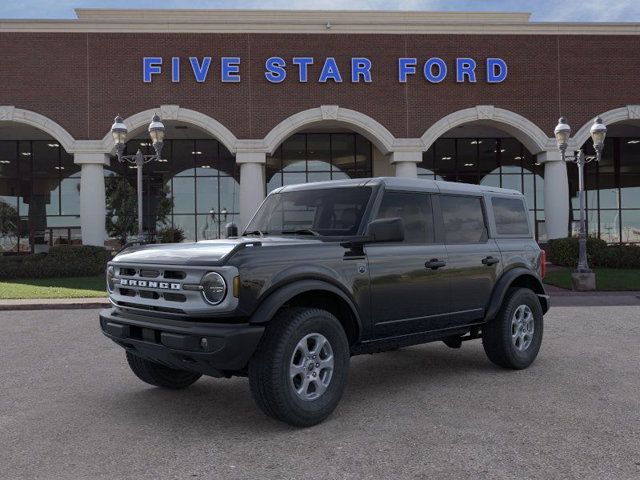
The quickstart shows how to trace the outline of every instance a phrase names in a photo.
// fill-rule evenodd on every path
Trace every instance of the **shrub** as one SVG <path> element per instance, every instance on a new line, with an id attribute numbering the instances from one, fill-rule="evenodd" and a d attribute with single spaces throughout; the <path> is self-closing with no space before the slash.
<path id="1" fill-rule="evenodd" d="M 607 245 L 605 241 L 590 236 L 587 240 L 587 253 L 589 265 L 593 267 L 624 268 L 640 268 L 640 247 L 627 245 Z M 573 237 L 569 238 L 550 240 L 548 252 L 549 256 L 549 261 L 555 265 L 573 267 L 577 267 L 579 252 L 579 245 L 578 238 Z"/>
<path id="2" fill-rule="evenodd" d="M 555 239 L 548 241 L 549 249 L 549 261 L 556 265 L 563 266 L 576 267 L 578 262 L 579 250 L 579 245 L 578 238 L 574 237 L 569 238 Z M 595 260 L 607 246 L 606 241 L 592 237 L 587 237 L 587 254 L 589 263 L 593 264 Z"/>
<path id="3" fill-rule="evenodd" d="M 157 239 L 158 243 L 182 243 L 185 239 L 184 231 L 178 227 L 168 227 L 161 230 L 157 233 Z"/>
<path id="4" fill-rule="evenodd" d="M 92 276 L 104 273 L 106 265 L 112 254 L 104 248 L 92 246 L 73 246 L 65 245 L 51 247 L 49 253 L 23 256 L 0 256 L 0 279 L 36 278 L 57 277 Z"/>

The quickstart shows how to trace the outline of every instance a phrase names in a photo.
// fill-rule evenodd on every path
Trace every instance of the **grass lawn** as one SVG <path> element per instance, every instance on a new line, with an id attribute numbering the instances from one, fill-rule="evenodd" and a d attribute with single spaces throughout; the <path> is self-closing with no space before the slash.
<path id="1" fill-rule="evenodd" d="M 604 291 L 613 291 L 640 290 L 640 270 L 634 269 L 619 269 L 595 268 L 597 290 Z M 571 289 L 571 268 L 564 268 L 559 270 L 547 271 L 544 279 L 544 283 L 568 289 Z"/>
<path id="2" fill-rule="evenodd" d="M 4 281 L 0 281 L 0 299 L 34 299 L 57 298 L 77 298 L 106 297 L 106 288 L 104 275 L 90 277 L 50 278 L 38 279 L 21 279 Z"/>

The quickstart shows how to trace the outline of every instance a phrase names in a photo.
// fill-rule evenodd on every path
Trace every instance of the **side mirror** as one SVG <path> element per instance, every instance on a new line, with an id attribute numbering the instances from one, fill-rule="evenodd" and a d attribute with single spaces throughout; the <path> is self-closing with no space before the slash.
<path id="1" fill-rule="evenodd" d="M 366 235 L 368 241 L 377 243 L 382 242 L 402 242 L 404 239 L 404 225 L 402 219 L 398 217 L 392 218 L 383 218 L 374 220 L 369 223 L 367 228 Z"/>
<path id="2" fill-rule="evenodd" d="M 225 226 L 226 232 L 226 238 L 233 238 L 238 237 L 238 228 L 236 224 L 232 222 L 231 223 L 227 223 Z"/>

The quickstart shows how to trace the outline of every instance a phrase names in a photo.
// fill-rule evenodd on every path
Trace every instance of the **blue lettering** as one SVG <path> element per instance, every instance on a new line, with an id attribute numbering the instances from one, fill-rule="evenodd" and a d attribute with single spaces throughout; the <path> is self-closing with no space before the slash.
<path id="1" fill-rule="evenodd" d="M 504 81 L 507 77 L 508 69 L 506 62 L 502 59 L 498 58 L 487 58 L 487 83 L 500 83 Z"/>
<path id="2" fill-rule="evenodd" d="M 162 57 L 143 57 L 143 81 L 146 83 L 150 83 L 152 80 L 152 74 L 161 74 Z"/>
<path id="3" fill-rule="evenodd" d="M 272 83 L 280 83 L 285 80 L 286 76 L 286 69 L 285 71 L 286 62 L 280 57 L 271 57 L 266 60 L 265 65 L 266 70 L 265 76 L 268 81 Z"/>
<path id="4" fill-rule="evenodd" d="M 415 58 L 399 58 L 399 83 L 407 83 L 407 75 L 411 74 L 415 74 L 416 70 L 415 65 L 416 67 L 417 59 Z"/>
<path id="5" fill-rule="evenodd" d="M 221 57 L 221 82 L 240 82 L 239 68 L 240 62 L 240 57 Z"/>
<path id="6" fill-rule="evenodd" d="M 360 81 L 360 77 L 363 77 L 364 82 L 368 83 L 372 83 L 371 70 L 372 62 L 367 58 L 356 58 L 351 58 L 351 80 L 353 83 L 357 83 Z"/>
<path id="7" fill-rule="evenodd" d="M 341 83 L 342 79 L 336 62 L 334 57 L 327 57 L 325 61 L 324 65 L 320 74 L 319 82 L 326 83 L 328 79 L 332 79 L 337 83 Z"/>
<path id="8" fill-rule="evenodd" d="M 427 80 L 431 83 L 438 83 L 442 82 L 445 78 L 447 74 L 447 67 L 445 62 L 441 58 L 436 57 L 428 59 L 424 66 L 424 74 Z M 433 70 L 434 66 L 438 66 L 438 73 L 434 75 Z"/>
<path id="9" fill-rule="evenodd" d="M 179 83 L 180 81 L 180 58 L 178 57 L 172 57 L 172 82 L 175 83 Z"/>
<path id="10" fill-rule="evenodd" d="M 205 82 L 210 67 L 211 61 L 211 57 L 204 57 L 201 66 L 198 62 L 198 57 L 190 57 L 189 59 L 193 70 L 194 76 L 197 82 L 201 83 Z"/>
<path id="11" fill-rule="evenodd" d="M 299 66 L 299 82 L 306 83 L 308 80 L 308 66 L 314 63 L 313 57 L 295 57 L 292 59 L 292 63 Z"/>
<path id="12" fill-rule="evenodd" d="M 467 76 L 470 83 L 476 83 L 476 77 L 475 73 L 476 63 L 474 59 L 468 58 L 456 58 L 456 82 L 460 83 L 464 83 L 465 79 L 464 77 Z"/>

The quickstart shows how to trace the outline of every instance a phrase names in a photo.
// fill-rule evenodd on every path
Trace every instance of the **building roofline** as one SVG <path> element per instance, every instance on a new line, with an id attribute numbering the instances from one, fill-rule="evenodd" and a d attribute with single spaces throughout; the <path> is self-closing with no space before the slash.
<path id="1" fill-rule="evenodd" d="M 640 35 L 640 22 L 614 23 L 530 22 L 530 13 L 488 12 L 372 11 L 336 10 L 261 10 L 157 9 L 153 10 L 135 9 L 76 9 L 77 19 L 0 19 L 0 32 L 34 32 L 155 33 L 261 33 L 390 34 L 456 34 L 559 35 Z"/>

